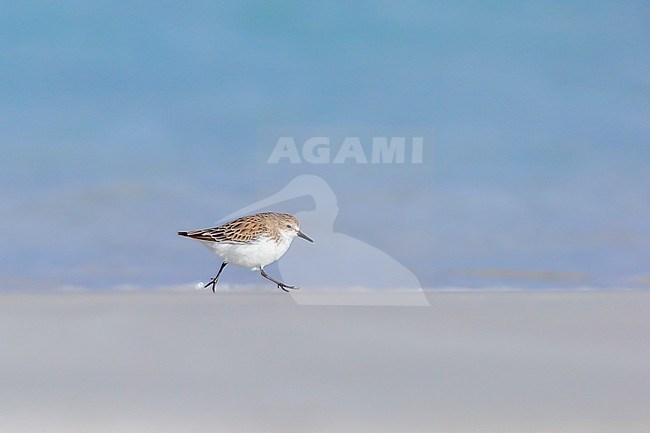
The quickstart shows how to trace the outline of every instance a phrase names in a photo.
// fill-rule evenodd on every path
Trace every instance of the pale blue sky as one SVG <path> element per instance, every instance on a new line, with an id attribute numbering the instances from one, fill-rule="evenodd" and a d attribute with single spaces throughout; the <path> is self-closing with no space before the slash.
<path id="1" fill-rule="evenodd" d="M 24 2 L 4 5 L 0 18 L 2 61 L 0 72 L 0 182 L 3 243 L 0 247 L 0 287 L 76 285 L 100 289 L 128 283 L 147 287 L 188 282 L 212 273 L 216 261 L 203 250 L 174 236 L 176 230 L 208 226 L 231 212 L 279 190 L 299 173 L 323 176 L 338 197 L 339 214 L 335 229 L 382 249 L 416 274 L 424 286 L 646 286 L 650 285 L 650 169 L 650 8 L 641 2 L 401 2 L 397 3 L 295 2 L 140 2 L 134 5 L 87 1 L 54 3 Z M 302 128 L 334 133 L 343 129 L 414 131 L 424 127 L 433 134 L 425 143 L 424 164 L 378 166 L 265 164 L 274 143 L 263 134 L 270 129 L 292 131 Z M 233 272 L 233 282 L 254 283 L 255 276 Z M 304 200 L 286 204 L 291 211 L 310 205 Z"/>

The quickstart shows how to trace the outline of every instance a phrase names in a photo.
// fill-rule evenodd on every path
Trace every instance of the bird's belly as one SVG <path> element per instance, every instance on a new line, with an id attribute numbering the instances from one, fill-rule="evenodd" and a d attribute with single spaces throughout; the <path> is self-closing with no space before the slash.
<path id="1" fill-rule="evenodd" d="M 283 242 L 278 244 L 274 241 L 261 241 L 249 244 L 235 244 L 213 243 L 208 245 L 212 251 L 228 263 L 255 270 L 267 265 L 279 259 L 288 249 L 290 242 Z"/>

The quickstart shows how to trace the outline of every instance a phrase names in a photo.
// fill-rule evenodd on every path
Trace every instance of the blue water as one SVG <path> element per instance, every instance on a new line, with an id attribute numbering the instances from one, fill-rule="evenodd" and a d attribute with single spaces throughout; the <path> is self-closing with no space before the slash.
<path id="1" fill-rule="evenodd" d="M 319 175 L 336 195 L 338 211 L 333 229 L 381 250 L 409 269 L 424 287 L 456 286 L 579 287 L 650 287 L 650 7 L 638 2 L 506 2 L 485 5 L 474 2 L 363 2 L 286 2 L 261 5 L 256 2 L 207 2 L 115 4 L 69 1 L 61 4 L 24 1 L 4 6 L 0 24 L 4 31 L 0 77 L 0 240 L 0 289 L 177 285 L 211 277 L 219 263 L 204 250 L 174 233 L 208 226 L 230 213 L 277 192 L 300 174 Z M 356 158 L 333 164 L 342 136 L 363 135 L 364 152 L 370 161 L 372 135 L 424 136 L 422 164 L 361 164 Z M 332 158 L 324 164 L 267 163 L 279 136 L 332 136 Z M 275 209 L 296 212 L 313 209 L 315 199 L 306 195 L 277 205 Z M 259 276 L 235 269 L 229 276 L 230 283 L 258 283 Z"/>

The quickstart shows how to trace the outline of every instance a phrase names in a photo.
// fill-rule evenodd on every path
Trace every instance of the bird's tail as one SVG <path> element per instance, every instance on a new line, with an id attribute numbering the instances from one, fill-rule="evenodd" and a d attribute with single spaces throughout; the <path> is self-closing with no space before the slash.
<path id="1" fill-rule="evenodd" d="M 184 236 L 188 236 L 188 232 L 182 231 L 177 233 L 179 234 L 177 235 Z"/>

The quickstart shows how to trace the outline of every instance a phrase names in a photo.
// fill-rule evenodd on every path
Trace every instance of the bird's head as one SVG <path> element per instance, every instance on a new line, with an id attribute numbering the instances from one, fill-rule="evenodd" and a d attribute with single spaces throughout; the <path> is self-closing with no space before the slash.
<path id="1" fill-rule="evenodd" d="M 283 235 L 291 238 L 300 237 L 310 242 L 314 242 L 310 237 L 303 233 L 300 229 L 300 225 L 298 219 L 291 215 L 284 214 L 279 222 L 279 229 Z"/>

